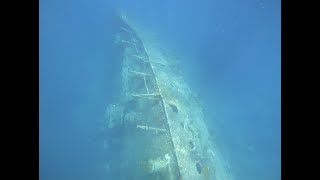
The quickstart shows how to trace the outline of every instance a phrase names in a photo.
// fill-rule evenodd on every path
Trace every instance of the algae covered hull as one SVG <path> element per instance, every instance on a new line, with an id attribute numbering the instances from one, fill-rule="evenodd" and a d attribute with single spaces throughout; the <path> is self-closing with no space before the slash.
<path id="1" fill-rule="evenodd" d="M 176 180 L 229 179 L 220 167 L 215 156 L 216 152 L 211 143 L 201 107 L 196 98 L 184 80 L 177 59 L 166 50 L 150 36 L 129 19 L 124 13 L 120 13 L 118 32 L 115 38 L 115 44 L 119 45 L 123 49 L 122 60 L 122 73 L 118 75 L 122 77 L 121 90 L 121 97 L 117 103 L 107 106 L 105 126 L 106 131 L 111 131 L 114 129 L 120 129 L 123 135 L 118 141 L 122 144 L 125 151 L 121 154 L 122 164 L 121 168 L 123 173 L 119 174 L 119 179 L 151 179 Z"/>

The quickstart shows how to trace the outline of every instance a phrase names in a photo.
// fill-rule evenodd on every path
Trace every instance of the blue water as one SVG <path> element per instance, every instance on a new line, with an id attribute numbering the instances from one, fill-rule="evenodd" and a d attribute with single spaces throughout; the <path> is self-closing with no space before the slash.
<path id="1" fill-rule="evenodd" d="M 236 180 L 267 180 L 280 179 L 280 123 L 281 119 L 280 100 L 280 27 L 280 0 L 274 0 L 165 0 L 161 1 L 151 0 L 132 1 L 128 0 L 117 1 L 87 0 L 40 0 L 39 18 L 40 34 L 40 80 L 40 130 L 39 144 L 40 152 L 40 180 L 99 179 L 105 179 L 104 164 L 107 157 L 112 155 L 104 153 L 102 139 L 96 136 L 100 123 L 103 119 L 106 106 L 116 101 L 119 95 L 121 65 L 117 58 L 120 50 L 113 45 L 116 22 L 114 15 L 114 8 L 122 8 L 146 26 L 156 30 L 161 38 L 186 58 L 182 60 L 186 80 L 199 97 L 203 103 L 210 131 L 216 134 L 218 144 L 222 152 L 229 160 L 231 170 Z"/>

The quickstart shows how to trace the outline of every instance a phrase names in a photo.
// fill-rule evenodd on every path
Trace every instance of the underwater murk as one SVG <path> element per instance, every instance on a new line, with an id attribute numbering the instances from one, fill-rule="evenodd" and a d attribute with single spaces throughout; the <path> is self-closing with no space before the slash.
<path id="1" fill-rule="evenodd" d="M 82 0 L 76 3 L 69 0 L 63 2 L 40 1 L 40 157 L 40 179 L 103 179 L 132 180 L 227 180 L 280 179 L 280 61 L 280 43 L 275 45 L 265 40 L 281 38 L 271 34 L 280 31 L 280 27 L 271 27 L 263 38 L 263 25 L 257 30 L 249 30 L 253 23 L 252 14 L 268 10 L 278 12 L 276 8 L 261 0 L 213 2 L 201 0 L 197 3 L 188 0 L 170 2 L 141 1 L 139 7 L 135 1 L 93 2 Z M 253 21 L 260 25 L 270 20 L 264 15 L 265 19 L 258 18 Z M 226 18 L 212 18 L 219 15 Z M 247 8 L 235 8 L 241 5 Z M 237 13 L 245 14 L 238 17 Z M 263 41 L 262 46 L 258 42 Z"/>

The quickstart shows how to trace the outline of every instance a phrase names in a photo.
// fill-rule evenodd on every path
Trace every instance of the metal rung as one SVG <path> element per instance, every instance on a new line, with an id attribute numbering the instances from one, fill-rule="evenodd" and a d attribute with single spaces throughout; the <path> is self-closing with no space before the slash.
<path id="1" fill-rule="evenodd" d="M 142 56 L 135 55 L 131 55 L 134 57 L 139 60 L 146 62 L 150 62 L 148 61 L 144 61 L 147 60 L 147 58 Z"/>
<path id="2" fill-rule="evenodd" d="M 160 93 L 155 93 L 151 94 L 132 94 L 132 96 L 137 97 L 147 97 L 160 96 L 161 97 Z"/>
<path id="3" fill-rule="evenodd" d="M 159 131 L 162 132 L 167 132 L 167 130 L 159 128 L 152 127 L 141 125 L 137 125 L 137 128 L 147 130 L 153 130 L 157 132 Z"/>
<path id="4" fill-rule="evenodd" d="M 133 33 L 131 31 L 126 29 L 122 27 L 120 27 L 121 29 L 129 33 Z"/>
<path id="5" fill-rule="evenodd" d="M 144 73 L 135 71 L 129 70 L 129 72 L 135 74 L 143 76 L 151 76 L 151 75 Z"/>

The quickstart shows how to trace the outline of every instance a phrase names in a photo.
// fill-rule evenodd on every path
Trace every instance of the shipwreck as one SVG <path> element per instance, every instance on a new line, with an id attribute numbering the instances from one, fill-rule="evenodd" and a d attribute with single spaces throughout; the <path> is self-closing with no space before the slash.
<path id="1" fill-rule="evenodd" d="M 179 60 L 174 56 L 160 43 L 136 23 L 132 20 L 121 10 L 118 17 L 120 22 L 114 42 L 115 44 L 123 49 L 121 72 L 121 95 L 118 102 L 109 105 L 106 110 L 104 126 L 106 136 L 115 129 L 121 129 L 121 138 L 115 136 L 106 140 L 104 145 L 106 149 L 110 148 L 113 142 L 120 144 L 123 150 L 119 156 L 117 170 L 118 168 L 118 179 L 134 179 L 139 180 L 144 179 L 167 180 L 211 180 L 232 179 L 218 156 L 219 152 L 211 138 L 204 119 L 204 115 L 200 104 L 184 79 L 182 71 L 179 67 Z M 106 168 L 109 172 L 115 164 L 115 162 L 107 161 Z"/>

